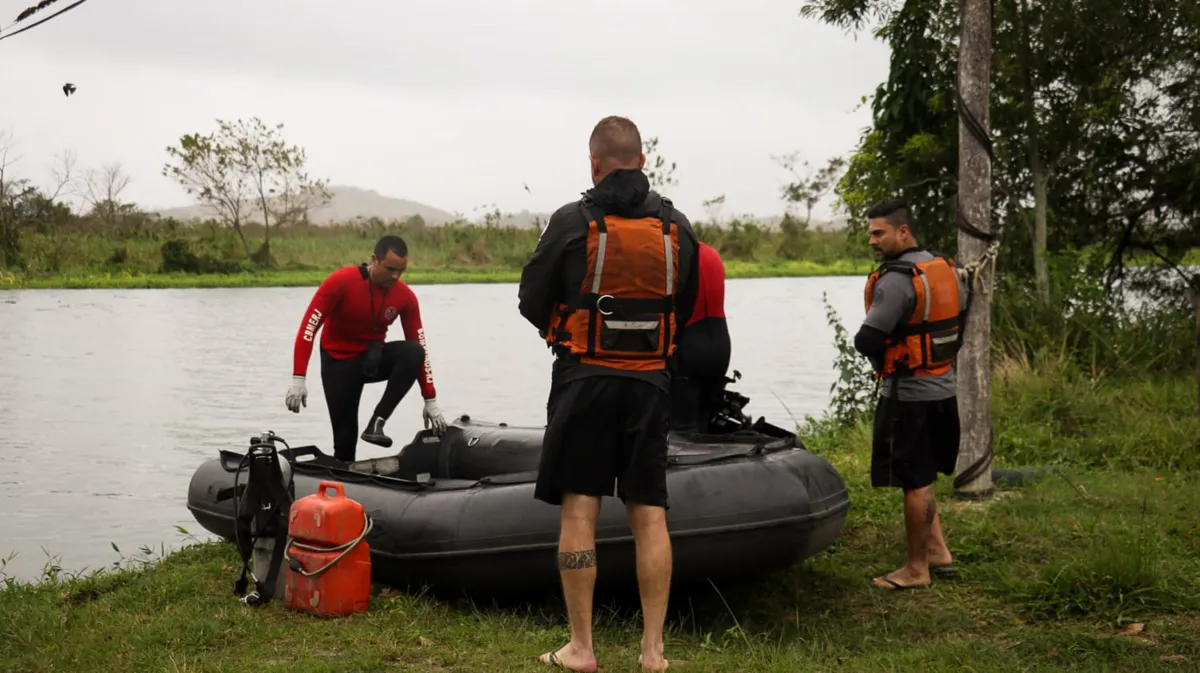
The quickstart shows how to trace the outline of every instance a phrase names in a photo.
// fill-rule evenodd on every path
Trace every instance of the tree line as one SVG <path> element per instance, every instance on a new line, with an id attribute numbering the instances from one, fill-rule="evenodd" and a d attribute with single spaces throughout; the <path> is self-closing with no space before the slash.
<path id="1" fill-rule="evenodd" d="M 316 227 L 309 215 L 331 199 L 327 180 L 309 177 L 304 147 L 286 142 L 282 124 L 270 125 L 255 117 L 230 121 L 217 119 L 215 131 L 185 134 L 166 150 L 168 159 L 161 170 L 212 213 L 203 222 L 184 222 L 144 212 L 121 197 L 131 180 L 119 164 L 78 171 L 73 153 L 63 152 L 50 172 L 54 178 L 49 189 L 14 171 L 19 167 L 12 137 L 0 137 L 0 269 L 34 275 L 86 268 L 205 272 L 228 272 L 288 266 L 322 268 L 332 263 L 327 253 L 350 249 L 353 239 L 371 239 L 390 232 L 412 238 L 414 253 L 429 267 L 513 267 L 522 264 L 537 243 L 538 228 L 502 226 L 500 210 L 485 215 L 482 226 L 461 221 L 429 227 L 419 215 L 390 223 L 374 217 Z M 864 244 L 837 232 L 812 227 L 812 209 L 832 190 L 837 174 L 829 168 L 813 171 L 793 154 L 776 159 L 795 177 L 780 193 L 788 211 L 775 223 L 724 213 L 723 194 L 704 201 L 705 214 L 691 214 L 699 237 L 718 248 L 727 260 L 760 263 L 810 261 L 823 264 L 870 259 Z M 677 183 L 674 164 L 659 154 L 657 136 L 645 141 L 648 177 L 657 189 L 668 190 Z"/>

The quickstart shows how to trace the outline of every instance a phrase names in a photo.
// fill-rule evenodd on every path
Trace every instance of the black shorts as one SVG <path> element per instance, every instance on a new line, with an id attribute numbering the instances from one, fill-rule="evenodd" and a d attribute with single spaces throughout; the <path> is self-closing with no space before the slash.
<path id="1" fill-rule="evenodd" d="M 534 498 L 559 506 L 565 493 L 595 496 L 615 495 L 625 502 L 669 508 L 666 480 L 670 399 L 667 393 L 652 383 L 618 375 L 578 378 L 553 387 L 548 401 L 548 425 L 545 432 Z"/>
<path id="2" fill-rule="evenodd" d="M 871 468 L 871 486 L 876 487 L 897 487 L 907 490 L 922 488 L 935 483 L 938 473 L 949 475 L 954 473 L 959 452 L 960 432 L 959 416 L 956 397 L 934 401 L 899 401 L 881 396 L 876 407 Z"/>

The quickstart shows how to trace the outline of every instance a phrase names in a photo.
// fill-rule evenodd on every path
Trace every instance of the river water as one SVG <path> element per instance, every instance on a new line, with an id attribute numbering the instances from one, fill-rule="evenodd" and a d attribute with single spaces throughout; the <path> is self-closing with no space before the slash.
<path id="1" fill-rule="evenodd" d="M 0 290 L 0 558 L 9 557 L 1 571 L 22 581 L 36 580 L 51 559 L 68 572 L 102 567 L 128 555 L 144 545 L 169 550 L 183 542 L 176 525 L 203 539 L 209 537 L 186 510 L 186 488 L 195 468 L 222 448 L 243 450 L 251 435 L 270 428 L 293 445 L 314 444 L 332 452 L 316 353 L 310 363 L 308 406 L 297 415 L 286 410 L 283 399 L 290 383 L 293 339 L 313 288 L 101 290 Z M 516 312 L 516 284 L 413 286 L 420 300 L 439 404 L 448 419 L 466 413 L 477 419 L 542 426 L 552 358 L 531 326 Z M 823 291 L 852 335 L 863 315 L 861 277 L 729 280 L 726 306 L 733 343 L 732 367 L 745 376 L 734 388 L 752 399 L 746 412 L 783 424 L 825 410 L 835 373 L 831 366 L 835 351 L 821 300 Z M 399 448 L 422 427 L 420 393 L 415 385 L 387 425 Z M 363 425 L 382 392 L 382 384 L 367 387 L 359 410 Z M 360 442 L 358 458 L 386 455 L 390 450 Z M 404 338 L 398 320 L 390 338 Z"/>

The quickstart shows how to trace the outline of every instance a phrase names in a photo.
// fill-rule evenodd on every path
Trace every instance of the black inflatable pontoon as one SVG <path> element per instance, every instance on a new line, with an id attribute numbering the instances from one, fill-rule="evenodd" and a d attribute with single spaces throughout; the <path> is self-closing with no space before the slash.
<path id="1" fill-rule="evenodd" d="M 454 421 L 440 439 L 423 430 L 395 456 L 342 464 L 312 445 L 278 450 L 291 463 L 296 499 L 314 493 L 321 479 L 343 482 L 346 496 L 362 503 L 374 522 L 368 537 L 375 581 L 398 586 L 421 586 L 489 594 L 526 593 L 559 587 L 556 559 L 560 509 L 532 498 L 543 429 L 479 422 L 464 416 Z M 673 585 L 758 575 L 783 568 L 826 549 L 841 533 L 850 503 L 843 480 L 828 461 L 804 449 L 798 437 L 759 420 L 752 429 L 724 435 L 671 435 L 668 478 L 671 506 L 667 516 L 674 549 Z M 222 450 L 220 457 L 202 463 L 189 485 L 188 508 L 206 530 L 232 541 L 234 505 L 229 496 L 243 453 Z M 636 587 L 633 540 L 620 500 L 605 498 L 597 528 L 598 590 Z"/>

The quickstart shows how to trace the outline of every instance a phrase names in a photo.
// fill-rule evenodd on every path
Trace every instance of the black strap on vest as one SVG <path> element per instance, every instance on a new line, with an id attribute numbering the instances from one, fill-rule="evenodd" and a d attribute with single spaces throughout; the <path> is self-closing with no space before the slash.
<path id="1" fill-rule="evenodd" d="M 251 439 L 251 445 L 239 464 L 232 491 L 218 494 L 217 501 L 233 498 L 235 509 L 235 543 L 242 560 L 241 576 L 234 583 L 234 594 L 243 597 L 242 602 L 251 606 L 263 605 L 272 599 L 288 541 L 288 519 L 294 496 L 294 484 L 290 478 L 285 488 L 278 450 L 273 442 L 276 438 L 272 432 Z M 265 577 L 255 577 L 250 567 L 256 540 L 270 536 L 275 540 L 268 571 Z M 247 484 L 237 483 L 243 468 L 247 468 Z M 247 594 L 250 576 L 254 578 L 254 590 Z"/>
<path id="2" fill-rule="evenodd" d="M 661 299 L 617 298 L 605 298 L 601 307 L 601 295 L 581 291 L 566 301 L 564 309 L 559 311 L 561 318 L 559 328 L 554 331 L 558 340 L 570 339 L 570 335 L 564 331 L 567 316 L 577 310 L 589 311 L 589 324 L 594 326 L 599 318 L 601 308 L 615 316 L 630 313 L 661 313 L 665 318 L 674 312 L 679 289 L 679 280 L 677 272 L 672 278 L 672 295 Z M 579 209 L 586 223 L 596 221 L 598 233 L 607 233 L 605 214 L 586 193 L 579 201 Z M 670 237 L 673 213 L 673 203 L 667 197 L 661 197 L 657 216 L 660 221 L 665 246 Z M 647 358 L 667 358 L 674 335 L 669 320 L 664 320 L 664 335 L 662 351 Z M 587 356 L 595 356 L 596 329 L 590 329 L 587 336 Z M 674 264 L 678 267 L 678 259 L 673 259 Z M 674 251 L 670 251 L 673 256 L 678 254 Z"/>

